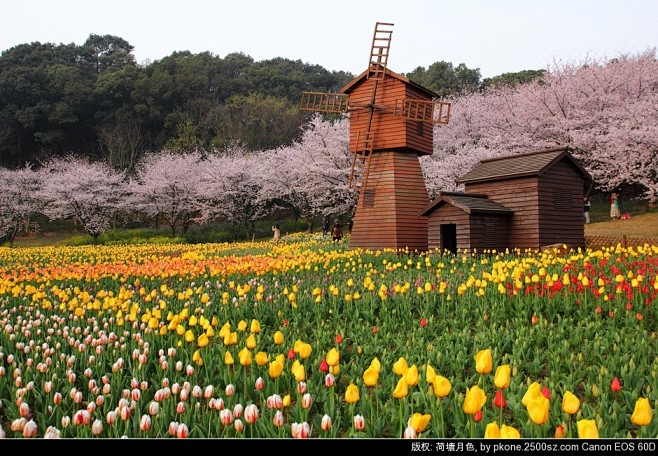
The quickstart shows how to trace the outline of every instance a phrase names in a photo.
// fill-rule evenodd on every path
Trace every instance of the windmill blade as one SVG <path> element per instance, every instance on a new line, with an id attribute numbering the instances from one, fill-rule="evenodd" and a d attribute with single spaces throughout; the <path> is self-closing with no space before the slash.
<path id="1" fill-rule="evenodd" d="M 386 72 L 387 63 L 390 47 L 392 32 L 393 31 L 386 28 L 391 27 L 395 24 L 391 23 L 377 22 L 374 31 L 368 68 L 368 79 L 373 78 L 379 80 L 383 80 Z"/>
<path id="2" fill-rule="evenodd" d="M 305 111 L 327 112 L 334 113 L 346 113 L 349 109 L 349 96 L 345 94 L 314 92 L 303 92 L 302 95 L 300 105 L 300 110 Z"/>
<path id="3" fill-rule="evenodd" d="M 451 103 L 439 101 L 426 101 L 402 99 L 396 99 L 393 114 L 406 119 L 437 124 L 447 124 L 449 120 Z"/>

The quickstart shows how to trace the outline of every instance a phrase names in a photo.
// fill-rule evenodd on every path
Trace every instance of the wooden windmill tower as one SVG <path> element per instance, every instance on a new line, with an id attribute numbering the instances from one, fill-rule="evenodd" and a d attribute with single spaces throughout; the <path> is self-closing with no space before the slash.
<path id="1" fill-rule="evenodd" d="M 436 100 L 438 95 L 387 69 L 393 23 L 376 22 L 368 68 L 336 93 L 303 92 L 300 110 L 336 113 L 350 113 L 350 150 L 353 154 L 350 188 L 359 190 L 359 197 L 349 244 L 349 248 L 380 249 L 386 248 L 424 251 L 428 249 L 427 218 L 418 214 L 430 203 L 418 156 L 433 154 L 433 124 L 444 124 L 448 122 L 451 104 Z"/>

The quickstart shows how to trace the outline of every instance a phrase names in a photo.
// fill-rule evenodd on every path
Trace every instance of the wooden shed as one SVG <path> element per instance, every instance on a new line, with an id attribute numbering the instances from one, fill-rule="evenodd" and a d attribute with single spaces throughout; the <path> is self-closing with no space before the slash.
<path id="1" fill-rule="evenodd" d="M 565 244 L 572 247 L 585 247 L 583 211 L 584 184 L 592 177 L 574 158 L 567 147 L 557 148 L 484 160 L 458 181 L 464 188 L 463 196 L 439 195 L 421 214 L 428 217 L 428 248 L 450 248 L 452 241 L 446 238 L 452 235 L 457 249 L 515 248 L 524 249 L 538 249 L 544 246 L 556 244 Z M 476 209 L 477 205 L 466 206 L 464 197 L 478 195 L 480 203 L 486 199 L 497 205 L 498 209 L 486 214 Z M 481 230 L 480 226 L 484 226 L 484 238 Z M 503 208 L 510 212 L 504 214 Z"/>

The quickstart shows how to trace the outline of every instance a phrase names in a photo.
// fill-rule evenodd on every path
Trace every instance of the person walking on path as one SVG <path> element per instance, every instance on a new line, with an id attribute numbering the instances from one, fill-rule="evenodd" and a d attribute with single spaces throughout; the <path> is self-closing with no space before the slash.
<path id="1" fill-rule="evenodd" d="M 584 220 L 586 224 L 590 224 L 590 210 L 591 204 L 589 198 L 585 195 L 583 199 L 584 203 Z"/>

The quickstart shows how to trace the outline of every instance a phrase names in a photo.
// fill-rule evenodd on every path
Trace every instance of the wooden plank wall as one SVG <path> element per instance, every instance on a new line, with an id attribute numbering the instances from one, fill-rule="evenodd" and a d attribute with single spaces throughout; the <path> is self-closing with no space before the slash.
<path id="1" fill-rule="evenodd" d="M 469 214 L 458 208 L 449 204 L 443 204 L 431 212 L 428 218 L 428 245 L 429 249 L 435 249 L 442 250 L 441 227 L 442 224 L 455 224 L 457 235 L 457 249 L 470 249 L 471 245 L 470 224 Z"/>
<path id="2" fill-rule="evenodd" d="M 512 210 L 514 214 L 511 220 L 509 239 L 510 248 L 531 249 L 540 248 L 538 201 L 539 183 L 537 177 L 528 177 L 513 180 L 488 182 L 469 183 L 465 184 L 465 192 L 485 194 L 492 200 Z"/>
<path id="3" fill-rule="evenodd" d="M 428 247 L 428 237 L 427 218 L 418 215 L 430 202 L 417 154 L 389 151 L 373 152 L 366 191 L 374 191 L 374 198 L 369 198 L 373 202 L 372 207 L 364 204 L 364 191 L 361 192 L 354 219 L 354 224 L 350 239 L 349 248 L 380 249 L 388 248 L 426 251 Z"/>
<path id="4" fill-rule="evenodd" d="M 509 247 L 509 237 L 511 217 L 495 215 L 476 214 L 471 216 L 471 248 L 480 252 L 494 249 L 498 251 L 504 250 Z M 491 224 L 490 228 L 486 227 Z M 493 236 L 490 235 L 493 231 Z"/>
<path id="5" fill-rule="evenodd" d="M 556 244 L 566 244 L 571 247 L 585 247 L 583 207 L 584 183 L 582 176 L 577 172 L 575 167 L 566 161 L 561 161 L 552 167 L 540 178 L 539 197 L 539 242 L 540 246 Z"/>

